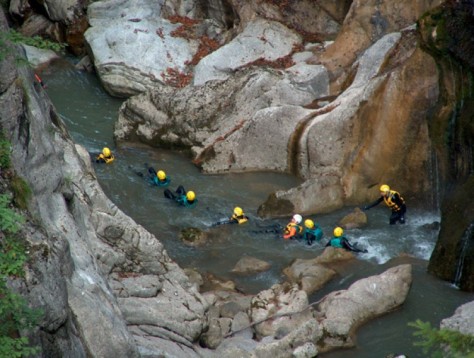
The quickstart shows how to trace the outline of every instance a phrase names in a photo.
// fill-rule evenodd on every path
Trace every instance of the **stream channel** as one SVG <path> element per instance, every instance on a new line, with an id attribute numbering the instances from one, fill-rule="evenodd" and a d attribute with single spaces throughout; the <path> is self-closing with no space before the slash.
<path id="1" fill-rule="evenodd" d="M 308 246 L 300 241 L 286 241 L 266 228 L 287 224 L 288 218 L 262 220 L 256 216 L 257 208 L 274 191 L 294 187 L 302 181 L 290 175 L 271 173 L 247 173 L 216 175 L 203 175 L 184 153 L 150 147 L 135 143 L 121 143 L 116 147 L 113 138 L 113 129 L 122 100 L 111 97 L 106 93 L 95 75 L 76 70 L 71 59 L 56 62 L 40 73 L 48 94 L 75 142 L 82 145 L 91 153 L 97 153 L 107 145 L 117 157 L 111 165 L 93 164 L 100 184 L 107 195 L 120 209 L 156 236 L 164 245 L 169 255 L 183 268 L 194 268 L 201 272 L 209 272 L 221 278 L 233 280 L 242 292 L 253 294 L 285 280 L 281 270 L 296 258 L 312 258 L 320 254 L 338 221 L 355 208 L 348 207 L 329 214 L 308 216 L 322 227 L 325 235 L 321 243 Z M 400 309 L 369 322 L 358 329 L 355 348 L 327 353 L 319 356 L 330 358 L 383 358 L 390 354 L 403 353 L 412 358 L 425 356 L 419 347 L 414 346 L 413 329 L 407 323 L 420 319 L 438 327 L 441 320 L 452 315 L 459 305 L 474 300 L 474 294 L 460 291 L 451 284 L 437 279 L 426 272 L 428 262 L 439 232 L 429 224 L 439 221 L 439 211 L 431 202 L 422 207 L 416 207 L 408 202 L 407 225 L 388 226 L 389 210 L 382 204 L 368 211 L 368 226 L 362 229 L 346 230 L 349 240 L 368 250 L 368 254 L 359 254 L 357 260 L 341 265 L 337 276 L 323 288 L 310 296 L 310 301 L 315 302 L 331 291 L 345 289 L 358 279 L 381 273 L 387 269 L 402 263 L 411 263 L 413 268 L 413 283 L 406 301 Z M 195 190 L 198 203 L 193 209 L 183 208 L 163 196 L 163 189 L 151 186 L 135 172 L 140 171 L 146 174 L 145 163 L 165 171 L 171 179 L 170 190 L 181 184 L 188 190 Z M 251 220 L 243 225 L 221 225 L 211 229 L 217 231 L 214 239 L 204 247 L 194 248 L 183 245 L 178 237 L 182 228 L 197 227 L 207 231 L 212 224 L 230 216 L 234 206 L 241 206 Z M 240 258 L 246 254 L 267 261 L 272 265 L 270 270 L 250 277 L 237 277 L 230 272 Z"/>

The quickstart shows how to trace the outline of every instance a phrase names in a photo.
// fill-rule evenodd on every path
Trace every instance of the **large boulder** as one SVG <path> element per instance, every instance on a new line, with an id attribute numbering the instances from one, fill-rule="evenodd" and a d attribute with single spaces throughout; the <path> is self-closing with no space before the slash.
<path id="1" fill-rule="evenodd" d="M 197 49 L 198 44 L 196 40 L 173 36 L 172 32 L 181 25 L 161 18 L 161 7 L 146 1 L 106 0 L 108 1 L 93 2 L 88 8 L 88 16 L 91 27 L 84 34 L 98 75 L 106 90 L 113 95 L 119 97 L 126 97 L 143 92 L 154 87 L 159 83 L 165 83 L 186 72 L 187 62 L 191 60 Z"/>
<path id="2" fill-rule="evenodd" d="M 320 351 L 325 351 L 339 347 L 350 347 L 354 345 L 354 340 L 352 334 L 357 327 L 369 320 L 393 310 L 403 304 L 408 294 L 412 281 L 412 270 L 411 265 L 401 265 L 392 268 L 379 275 L 360 280 L 351 285 L 347 290 L 333 292 L 323 298 L 317 307 L 317 311 L 320 315 L 319 320 L 324 332 L 323 338 L 318 344 Z"/>

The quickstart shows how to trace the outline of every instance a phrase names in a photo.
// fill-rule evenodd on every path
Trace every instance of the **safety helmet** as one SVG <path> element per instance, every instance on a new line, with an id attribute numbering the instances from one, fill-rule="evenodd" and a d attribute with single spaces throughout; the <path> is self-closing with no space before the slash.
<path id="1" fill-rule="evenodd" d="M 186 195 L 187 200 L 189 201 L 193 201 L 195 198 L 195 193 L 192 191 L 188 191 Z"/>
<path id="2" fill-rule="evenodd" d="M 102 151 L 102 154 L 106 157 L 110 157 L 111 153 L 110 149 L 108 147 L 104 147 Z"/>
<path id="3" fill-rule="evenodd" d="M 314 228 L 314 222 L 310 219 L 306 219 L 304 223 L 307 228 L 310 229 Z"/>
<path id="4" fill-rule="evenodd" d="M 298 214 L 296 214 L 293 216 L 293 220 L 297 223 L 295 224 L 300 224 L 302 220 L 302 216 Z"/>
<path id="5" fill-rule="evenodd" d="M 380 186 L 380 192 L 384 192 L 384 193 L 388 191 L 390 191 L 390 187 L 388 185 L 384 184 Z"/>
<path id="6" fill-rule="evenodd" d="M 238 207 L 235 207 L 234 210 L 234 214 L 237 216 L 241 216 L 243 215 L 243 211 L 242 208 Z"/>
<path id="7" fill-rule="evenodd" d="M 163 170 L 159 170 L 157 173 L 157 176 L 159 180 L 165 180 L 166 178 L 166 174 Z"/>
<path id="8" fill-rule="evenodd" d="M 335 237 L 339 237 L 342 236 L 344 231 L 343 230 L 341 227 L 336 227 L 334 230 L 334 235 Z"/>

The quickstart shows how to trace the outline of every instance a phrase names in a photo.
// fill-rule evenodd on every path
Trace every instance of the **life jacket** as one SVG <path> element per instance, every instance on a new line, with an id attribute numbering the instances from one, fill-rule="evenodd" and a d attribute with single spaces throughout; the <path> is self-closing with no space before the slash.
<path id="1" fill-rule="evenodd" d="M 164 178 L 166 179 L 162 181 L 156 176 L 154 176 L 152 180 L 154 184 L 160 187 L 164 187 L 169 185 L 170 181 L 170 178 L 168 177 Z"/>
<path id="2" fill-rule="evenodd" d="M 285 236 L 286 235 L 290 234 L 292 226 L 293 227 L 295 227 L 297 233 L 301 233 L 303 231 L 303 227 L 295 223 L 291 222 L 285 227 L 284 232 Z"/>
<path id="3" fill-rule="evenodd" d="M 343 237 L 333 237 L 330 242 L 330 246 L 338 248 L 344 248 L 342 244 L 343 240 Z"/>
<path id="4" fill-rule="evenodd" d="M 389 193 L 388 197 L 384 195 L 383 198 L 385 202 L 386 205 L 394 211 L 399 211 L 401 208 L 398 204 L 394 202 L 395 195 L 398 195 L 402 204 L 404 203 L 404 200 L 397 191 L 390 190 L 390 195 Z"/>
<path id="5" fill-rule="evenodd" d="M 114 156 L 112 154 L 108 157 L 105 156 L 101 153 L 100 153 L 97 158 L 97 160 L 101 160 L 105 162 L 107 164 L 112 163 L 114 160 Z"/>
<path id="6" fill-rule="evenodd" d="M 318 241 L 320 241 L 323 235 L 323 233 L 320 227 L 318 226 L 316 226 L 312 229 L 305 228 L 305 233 L 304 231 L 305 239 L 307 235 L 312 235 Z"/>
<path id="7" fill-rule="evenodd" d="M 187 200 L 187 199 L 186 195 L 181 195 L 177 196 L 176 199 L 175 199 L 177 203 L 186 207 L 192 207 L 197 203 L 197 199 L 193 200 L 192 202 Z"/>
<path id="8" fill-rule="evenodd" d="M 248 217 L 244 216 L 246 215 L 237 216 L 234 214 L 233 213 L 231 220 L 233 220 L 237 221 L 238 224 L 242 224 L 247 222 L 248 221 Z"/>

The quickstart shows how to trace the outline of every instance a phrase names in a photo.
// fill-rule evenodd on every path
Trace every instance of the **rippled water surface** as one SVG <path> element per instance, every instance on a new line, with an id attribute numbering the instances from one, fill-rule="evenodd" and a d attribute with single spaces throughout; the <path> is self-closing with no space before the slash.
<path id="1" fill-rule="evenodd" d="M 289 175 L 272 173 L 256 173 L 217 175 L 203 175 L 183 153 L 159 149 L 137 144 L 125 143 L 116 146 L 113 141 L 113 128 L 122 100 L 112 98 L 104 92 L 95 76 L 77 71 L 68 63 L 62 62 L 50 67 L 41 74 L 53 103 L 66 124 L 74 140 L 92 153 L 97 153 L 105 146 L 110 146 L 117 159 L 110 165 L 94 165 L 100 183 L 107 195 L 118 207 L 162 241 L 170 256 L 182 266 L 210 272 L 222 278 L 234 280 L 239 288 L 249 293 L 255 293 L 283 280 L 282 271 L 294 258 L 311 258 L 319 254 L 337 222 L 354 208 L 346 208 L 327 215 L 315 215 L 309 216 L 322 227 L 325 235 L 321 243 L 309 247 L 302 242 L 283 240 L 279 234 L 271 232 L 276 227 L 286 225 L 288 218 L 262 220 L 256 216 L 258 206 L 274 191 L 293 187 L 300 183 L 299 179 Z M 324 357 L 384 357 L 391 353 L 405 353 L 412 357 L 423 357 L 421 351 L 413 346 L 412 330 L 406 324 L 419 318 L 437 325 L 442 318 L 450 316 L 458 305 L 474 299 L 474 295 L 461 292 L 447 283 L 426 274 L 427 263 L 435 244 L 437 232 L 429 225 L 439 220 L 438 214 L 430 208 L 414 208 L 408 203 L 407 225 L 388 226 L 389 209 L 381 205 L 368 212 L 369 222 L 367 228 L 346 230 L 348 238 L 369 251 L 359 256 L 359 260 L 340 268 L 339 276 L 328 284 L 323 290 L 312 295 L 311 299 L 316 300 L 332 290 L 344 289 L 357 279 L 379 273 L 399 263 L 412 263 L 414 279 L 407 301 L 401 309 L 368 323 L 357 332 L 357 348 L 325 354 Z M 180 185 L 197 193 L 198 205 L 193 208 L 181 208 L 163 196 L 163 189 L 150 186 L 138 172 L 146 174 L 145 163 L 166 171 L 171 179 L 171 190 Z M 250 255 L 271 263 L 271 270 L 251 277 L 237 277 L 230 272 L 240 258 L 245 255 Z M 209 243 L 199 249 L 184 246 L 179 239 L 180 230 L 190 227 L 197 227 L 209 232 Z M 246 225 L 223 225 L 211 228 L 212 224 L 228 217 L 236 205 L 241 206 L 252 219 Z"/>

